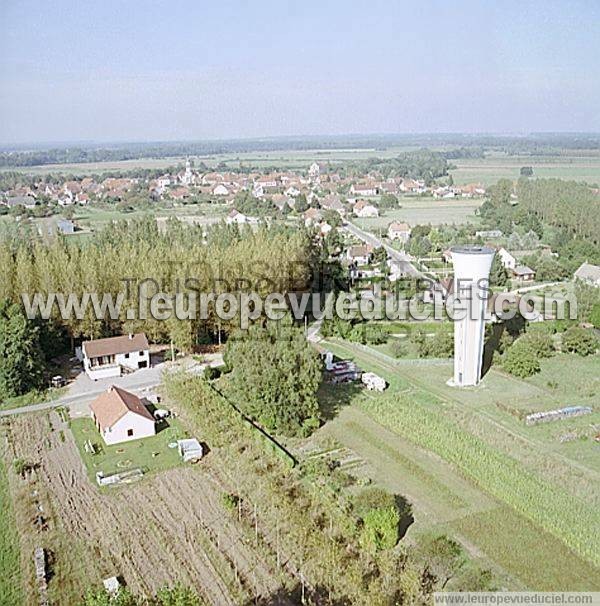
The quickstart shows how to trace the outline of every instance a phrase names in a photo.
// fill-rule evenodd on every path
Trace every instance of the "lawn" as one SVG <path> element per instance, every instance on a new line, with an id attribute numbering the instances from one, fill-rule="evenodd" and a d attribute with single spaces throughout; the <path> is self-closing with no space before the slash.
<path id="1" fill-rule="evenodd" d="M 4 463 L 0 457 L 0 509 L 2 513 L 0 517 L 0 604 L 15 606 L 22 603 L 23 598 L 21 586 L 20 557 L 19 538 L 15 526 L 12 503 Z"/>
<path id="2" fill-rule="evenodd" d="M 163 429 L 155 436 L 109 446 L 105 445 L 91 418 L 83 418 L 70 420 L 70 426 L 82 458 L 92 482 L 96 482 L 96 473 L 101 471 L 106 475 L 116 472 L 139 468 L 143 469 L 146 474 L 162 471 L 182 464 L 177 448 L 169 448 L 168 444 L 190 436 L 177 419 L 169 419 L 169 426 Z M 98 452 L 94 455 L 86 451 L 84 445 L 87 440 L 91 440 Z"/>

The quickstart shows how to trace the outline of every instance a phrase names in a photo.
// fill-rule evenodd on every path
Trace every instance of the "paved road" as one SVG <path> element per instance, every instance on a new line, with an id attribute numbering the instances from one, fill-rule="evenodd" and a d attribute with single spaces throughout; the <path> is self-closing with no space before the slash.
<path id="1" fill-rule="evenodd" d="M 415 267 L 411 262 L 408 256 L 405 252 L 399 251 L 390 246 L 374 235 L 361 229 L 354 224 L 346 220 L 342 228 L 350 233 L 364 242 L 376 248 L 381 247 L 385 249 L 393 263 L 398 266 L 401 272 L 406 275 L 421 278 L 427 277 Z"/>
<path id="2" fill-rule="evenodd" d="M 106 390 L 108 388 L 104 385 L 86 392 L 81 392 L 65 396 L 58 399 L 36 404 L 4 410 L 0 410 L 0 417 L 4 417 L 27 413 L 37 412 L 60 407 L 75 407 L 79 408 Z M 129 389 L 138 390 L 146 388 L 154 387 L 160 384 L 160 377 L 155 375 L 138 382 L 128 382 L 126 386 L 122 384 L 118 377 L 112 378 L 111 384 L 115 384 Z"/>

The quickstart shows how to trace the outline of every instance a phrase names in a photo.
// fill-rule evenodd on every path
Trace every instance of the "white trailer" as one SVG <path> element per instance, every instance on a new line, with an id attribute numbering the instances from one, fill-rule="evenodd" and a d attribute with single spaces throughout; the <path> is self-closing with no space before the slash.
<path id="1" fill-rule="evenodd" d="M 383 392 L 387 387 L 386 380 L 372 372 L 367 372 L 362 374 L 361 380 L 367 389 Z"/>

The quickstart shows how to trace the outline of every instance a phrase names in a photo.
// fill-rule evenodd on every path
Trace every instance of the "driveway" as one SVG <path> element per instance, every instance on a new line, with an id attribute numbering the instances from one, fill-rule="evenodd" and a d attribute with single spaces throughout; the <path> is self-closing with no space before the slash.
<path id="1" fill-rule="evenodd" d="M 96 380 L 91 379 L 82 371 L 73 382 L 69 386 L 66 397 L 73 396 L 80 396 L 93 392 L 104 391 L 113 385 L 126 389 L 134 387 L 140 384 L 157 384 L 161 382 L 162 372 L 164 368 L 164 362 L 145 369 L 140 369 L 130 374 L 124 375 L 120 377 L 112 377 Z"/>

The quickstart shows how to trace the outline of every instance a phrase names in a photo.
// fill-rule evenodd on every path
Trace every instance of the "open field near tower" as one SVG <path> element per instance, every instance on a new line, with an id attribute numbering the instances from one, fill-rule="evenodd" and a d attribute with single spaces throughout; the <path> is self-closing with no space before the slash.
<path id="1" fill-rule="evenodd" d="M 511 405 L 518 403 L 527 409 L 544 404 L 550 410 L 563 402 L 564 388 L 589 403 L 598 361 L 584 361 L 578 371 L 556 377 L 556 364 L 567 364 L 572 361 L 553 357 L 535 380 L 521 381 L 492 370 L 479 388 L 456 390 L 445 385 L 453 367 L 448 363 L 424 365 L 403 362 L 393 365 L 349 343 L 328 343 L 327 348 L 345 358 L 352 357 L 364 370 L 373 370 L 391 382 L 387 393 L 359 392 L 322 430 L 364 458 L 366 467 L 378 481 L 393 489 L 404 489 L 403 494 L 417 505 L 413 533 L 428 532 L 433 528 L 455 533 L 460 540 L 501 575 L 524 587 L 549 590 L 557 587 L 592 588 L 600 587 L 600 571 L 597 560 L 598 547 L 592 528 L 598 524 L 599 474 L 595 462 L 600 451 L 600 444 L 590 438 L 561 443 L 558 435 L 600 423 L 599 413 L 571 421 L 528 427 L 511 413 Z M 554 376 L 558 384 L 554 396 L 542 384 L 547 377 Z M 526 549 L 515 549 L 515 545 L 528 545 Z M 509 469 L 511 480 L 502 478 Z"/>

